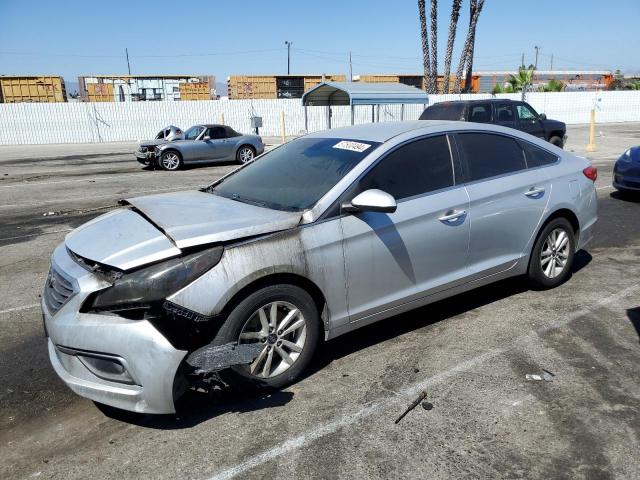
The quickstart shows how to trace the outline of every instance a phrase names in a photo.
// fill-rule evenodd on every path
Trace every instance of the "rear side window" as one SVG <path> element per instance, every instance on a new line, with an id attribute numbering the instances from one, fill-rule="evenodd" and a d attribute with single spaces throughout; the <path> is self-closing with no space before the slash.
<path id="1" fill-rule="evenodd" d="M 528 143 L 524 143 L 524 149 L 526 157 L 527 165 L 530 168 L 538 167 L 553 164 L 558 160 L 558 156 L 541 148 Z"/>
<path id="2" fill-rule="evenodd" d="M 420 120 L 451 120 L 456 121 L 462 120 L 463 111 L 465 106 L 464 103 L 455 103 L 444 102 L 435 104 L 425 109 L 420 118 Z"/>
<path id="3" fill-rule="evenodd" d="M 402 199 L 453 186 L 453 170 L 449 146 L 445 135 L 415 141 L 397 149 L 382 159 L 360 182 L 360 191 L 371 189 L 380 189 L 392 195 L 397 201 Z"/>
<path id="4" fill-rule="evenodd" d="M 459 144 L 467 164 L 469 181 L 474 181 L 527 169 L 522 149 L 516 140 L 505 136 L 482 133 L 460 133 L 458 136 Z"/>
<path id="5" fill-rule="evenodd" d="M 489 123 L 491 120 L 491 106 L 488 102 L 487 104 L 471 104 L 469 112 L 469 121 L 479 123 Z"/>

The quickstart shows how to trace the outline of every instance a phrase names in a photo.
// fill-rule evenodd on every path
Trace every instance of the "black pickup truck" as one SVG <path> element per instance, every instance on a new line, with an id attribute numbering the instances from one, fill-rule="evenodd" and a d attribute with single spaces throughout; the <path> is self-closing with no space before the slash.
<path id="1" fill-rule="evenodd" d="M 457 101 L 448 101 L 437 103 L 426 108 L 420 117 L 420 120 L 455 120 L 482 123 L 490 123 L 520 130 L 544 139 L 562 149 L 566 141 L 566 124 L 562 122 L 548 119 L 544 113 L 539 114 L 526 102 L 503 99 L 485 99 L 487 100 Z"/>

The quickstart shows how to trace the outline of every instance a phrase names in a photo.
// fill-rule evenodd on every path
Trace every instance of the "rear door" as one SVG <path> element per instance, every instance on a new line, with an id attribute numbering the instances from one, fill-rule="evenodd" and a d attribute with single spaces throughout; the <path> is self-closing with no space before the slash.
<path id="1" fill-rule="evenodd" d="M 483 276 L 508 269 L 524 254 L 529 242 L 537 230 L 546 207 L 550 193 L 550 183 L 542 169 L 527 169 L 526 159 L 522 146 L 515 138 L 505 135 L 482 132 L 461 133 L 456 134 L 456 142 L 464 160 L 466 185 L 470 200 L 470 225 L 469 268 L 474 275 Z"/>
<path id="2" fill-rule="evenodd" d="M 490 102 L 484 103 L 476 103 L 474 102 L 469 104 L 467 113 L 468 115 L 467 117 L 468 121 L 478 123 L 492 123 L 492 110 Z"/>
<path id="3" fill-rule="evenodd" d="M 517 129 L 517 125 L 516 116 L 511 102 L 495 102 L 493 104 L 494 108 L 493 123 L 499 125 L 506 127 L 513 128 Z"/>
<path id="4" fill-rule="evenodd" d="M 369 212 L 352 214 L 341 217 L 344 242 L 348 302 L 351 321 L 357 321 L 386 309 L 395 307 L 462 282 L 468 273 L 466 266 L 467 249 L 469 240 L 468 197 L 464 186 L 455 184 L 450 144 L 445 134 L 412 141 L 395 149 L 377 163 L 345 196 L 346 202 L 364 190 L 376 188 L 393 195 L 397 202 L 397 210 L 392 214 Z"/>
<path id="5" fill-rule="evenodd" d="M 531 106 L 524 102 L 516 102 L 514 105 L 515 107 L 518 125 L 518 129 L 540 138 L 545 138 L 545 134 L 543 124 L 539 119 L 539 116 Z"/>

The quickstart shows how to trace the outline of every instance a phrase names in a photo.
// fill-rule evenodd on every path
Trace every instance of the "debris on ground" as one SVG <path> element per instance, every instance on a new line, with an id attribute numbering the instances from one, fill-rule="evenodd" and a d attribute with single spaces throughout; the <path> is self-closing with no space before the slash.
<path id="1" fill-rule="evenodd" d="M 395 421 L 395 424 L 398 424 L 410 411 L 414 409 L 425 399 L 427 395 L 426 391 L 422 391 L 419 395 L 406 409 Z"/>
<path id="2" fill-rule="evenodd" d="M 543 374 L 526 374 L 525 376 L 526 380 L 533 381 L 543 381 L 543 380 L 548 382 L 552 381 L 555 376 L 555 374 L 546 369 L 542 369 Z"/>
<path id="3" fill-rule="evenodd" d="M 423 401 L 421 405 L 423 409 L 428 411 L 433 409 L 433 404 L 427 401 Z"/>

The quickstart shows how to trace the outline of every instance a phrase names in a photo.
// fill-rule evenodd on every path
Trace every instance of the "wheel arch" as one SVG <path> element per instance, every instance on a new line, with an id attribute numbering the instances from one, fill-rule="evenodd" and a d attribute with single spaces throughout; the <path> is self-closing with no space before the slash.
<path id="1" fill-rule="evenodd" d="M 324 330 L 328 330 L 328 306 L 324 295 L 322 291 L 315 282 L 299 274 L 293 273 L 273 273 L 261 277 L 252 281 L 245 285 L 228 300 L 220 312 L 220 317 L 225 318 L 245 297 L 262 288 L 278 284 L 287 284 L 296 286 L 306 291 L 312 298 L 322 321 Z"/>
<path id="2" fill-rule="evenodd" d="M 574 232 L 575 245 L 579 245 L 580 227 L 579 219 L 576 214 L 570 208 L 563 207 L 554 211 L 546 217 L 537 230 L 534 240 L 531 245 L 531 251 L 533 251 L 544 228 L 552 221 L 558 218 L 564 218 L 568 220 L 571 225 Z M 532 256 L 530 255 L 529 262 L 531 261 Z"/>

